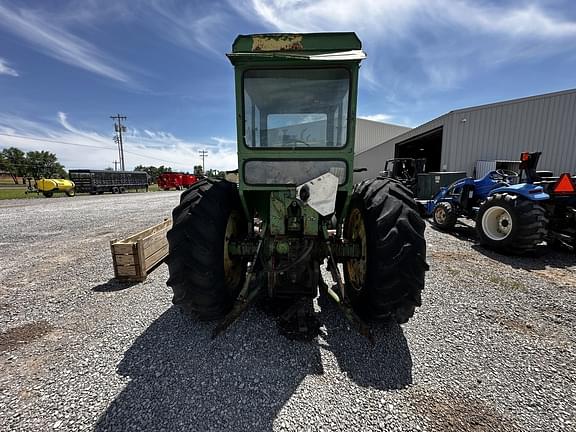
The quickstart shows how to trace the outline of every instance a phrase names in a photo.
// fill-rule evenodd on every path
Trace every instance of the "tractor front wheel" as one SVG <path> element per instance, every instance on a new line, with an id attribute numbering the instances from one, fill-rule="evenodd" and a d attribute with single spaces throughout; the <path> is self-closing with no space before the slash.
<path id="1" fill-rule="evenodd" d="M 489 197 L 482 205 L 479 210 L 476 221 L 476 228 L 482 245 L 489 247 L 503 253 L 512 254 L 523 254 L 532 252 L 546 239 L 548 222 L 545 209 L 536 202 L 528 200 L 516 195 L 501 193 Z"/>
<path id="2" fill-rule="evenodd" d="M 353 308 L 360 317 L 369 321 L 377 321 L 392 318 L 399 323 L 406 323 L 413 315 L 416 307 L 421 305 L 421 292 L 424 286 L 425 272 L 428 268 L 426 261 L 426 245 L 424 237 L 425 224 L 419 213 L 411 191 L 395 180 L 378 178 L 373 180 L 367 180 L 355 186 L 351 199 L 351 203 L 344 226 L 344 236 L 347 241 L 360 243 L 362 257 L 344 262 L 344 273 L 348 296 Z"/>
<path id="3" fill-rule="evenodd" d="M 432 218 L 435 226 L 440 229 L 444 231 L 449 231 L 453 229 L 457 221 L 457 215 L 454 207 L 452 203 L 446 202 L 440 202 L 436 204 L 433 210 Z"/>
<path id="4" fill-rule="evenodd" d="M 74 197 L 75 195 L 75 189 L 71 189 L 65 192 L 65 194 L 69 197 Z"/>
<path id="5" fill-rule="evenodd" d="M 206 180 L 197 183 L 182 194 L 180 204 L 173 211 L 173 227 L 167 234 L 169 253 L 167 262 L 170 274 L 167 284 L 173 288 L 173 303 L 184 311 L 192 314 L 203 320 L 221 319 L 231 308 L 244 282 L 247 262 L 228 253 L 228 246 L 231 239 L 240 239 L 246 235 L 247 225 L 236 184 L 223 180 Z"/>

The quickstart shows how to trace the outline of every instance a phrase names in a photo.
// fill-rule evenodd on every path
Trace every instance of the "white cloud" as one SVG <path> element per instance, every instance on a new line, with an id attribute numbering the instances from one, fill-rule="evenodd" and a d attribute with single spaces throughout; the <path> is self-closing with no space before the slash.
<path id="1" fill-rule="evenodd" d="M 117 81 L 126 82 L 130 81 L 128 75 L 115 66 L 118 62 L 105 54 L 92 44 L 66 31 L 63 27 L 54 25 L 52 20 L 37 10 L 20 9 L 16 11 L 0 4 L 0 27 L 5 29 L 30 42 L 33 47 L 41 52 L 58 60 L 71 65 Z"/>
<path id="2" fill-rule="evenodd" d="M 563 52 L 573 53 L 576 48 L 576 20 L 559 14 L 548 2 L 503 2 L 492 5 L 486 2 L 442 0 L 272 0 L 229 0 L 229 4 L 245 17 L 263 24 L 273 31 L 290 32 L 355 31 L 363 41 L 369 56 L 362 66 L 360 77 L 368 89 L 386 93 L 394 80 L 398 90 L 415 98 L 426 92 L 451 89 L 484 70 L 523 59 L 542 58 Z"/>
<path id="3" fill-rule="evenodd" d="M 85 130 L 73 125 L 65 113 L 60 112 L 55 122 L 48 124 L 21 118 L 13 115 L 0 113 L 0 148 L 15 146 L 25 151 L 36 150 L 47 150 L 53 152 L 68 169 L 81 168 L 100 169 L 114 165 L 113 161 L 118 159 L 118 150 L 112 139 L 113 131 L 100 132 Z M 230 140 L 223 138 L 215 145 L 210 142 L 195 142 L 180 138 L 167 131 L 149 131 L 141 135 L 135 127 L 126 134 L 124 143 L 126 168 L 131 169 L 137 165 L 167 165 L 176 170 L 192 171 L 194 166 L 202 162 L 197 150 L 209 147 L 209 153 L 205 167 L 225 170 L 237 168 L 236 148 Z"/>
<path id="4" fill-rule="evenodd" d="M 19 75 L 17 71 L 8 65 L 7 61 L 4 59 L 0 57 L 0 75 L 4 74 L 5 75 L 13 76 L 14 77 L 18 77 Z"/>
<path id="5" fill-rule="evenodd" d="M 409 35 L 410 26 L 457 25 L 486 32 L 515 36 L 560 38 L 576 36 L 576 22 L 557 17 L 534 4 L 492 6 L 468 0 L 461 1 L 445 0 L 351 0 L 250 0 L 242 2 L 231 2 L 248 17 L 255 15 L 281 31 L 316 31 L 355 30 L 360 33 L 395 35 L 401 39 Z"/>
<path id="6" fill-rule="evenodd" d="M 202 52 L 208 52 L 224 61 L 223 48 L 229 46 L 230 42 L 226 31 L 230 31 L 229 19 L 233 19 L 226 11 L 219 7 L 209 3 L 207 7 L 194 3 L 183 2 L 178 4 L 168 1 L 151 1 L 148 9 L 149 15 L 146 20 L 148 24 L 152 25 L 169 42 L 177 44 L 187 49 Z"/>
<path id="7" fill-rule="evenodd" d="M 393 121 L 394 117 L 395 116 L 383 113 L 377 113 L 379 114 L 367 115 L 363 115 L 357 116 L 360 118 L 377 122 L 391 123 Z"/>

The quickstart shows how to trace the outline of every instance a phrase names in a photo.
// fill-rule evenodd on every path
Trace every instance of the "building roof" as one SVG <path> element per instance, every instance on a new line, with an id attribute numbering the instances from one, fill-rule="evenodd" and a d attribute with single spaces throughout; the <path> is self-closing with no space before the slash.
<path id="1" fill-rule="evenodd" d="M 442 126 L 447 118 L 453 115 L 461 113 L 493 108 L 508 105 L 527 102 L 554 97 L 572 94 L 576 94 L 576 89 L 570 89 L 566 90 L 525 97 L 485 104 L 472 107 L 456 109 L 442 115 L 402 134 L 392 138 L 385 143 L 391 145 L 399 143 L 408 140 L 421 134 L 426 133 Z"/>
<path id="2" fill-rule="evenodd" d="M 355 153 L 356 155 L 364 152 L 410 130 L 409 127 L 369 120 L 358 117 L 357 119 L 356 132 Z"/>

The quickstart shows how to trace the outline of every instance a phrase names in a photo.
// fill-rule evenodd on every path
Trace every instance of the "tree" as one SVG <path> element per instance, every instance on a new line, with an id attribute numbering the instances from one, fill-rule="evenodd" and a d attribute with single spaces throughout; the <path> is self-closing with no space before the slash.
<path id="1" fill-rule="evenodd" d="M 170 167 L 166 167 L 162 165 L 158 167 L 152 166 L 147 166 L 139 165 L 134 168 L 134 171 L 143 171 L 147 173 L 149 175 L 152 182 L 156 182 L 159 175 L 165 172 L 172 172 L 172 168 Z"/>
<path id="2" fill-rule="evenodd" d="M 194 175 L 199 176 L 203 176 L 203 169 L 202 165 L 195 165 L 193 171 L 194 169 Z"/>
<path id="3" fill-rule="evenodd" d="M 27 175 L 37 178 L 46 177 L 44 178 L 59 177 L 61 178 L 66 177 L 66 172 L 63 166 L 59 163 L 55 154 L 47 151 L 30 151 L 26 153 Z"/>
<path id="4" fill-rule="evenodd" d="M 37 178 L 44 177 L 48 178 L 53 177 L 59 177 L 64 178 L 67 174 L 63 166 L 59 163 L 55 154 L 48 151 L 30 151 L 26 153 L 19 149 L 14 147 L 10 147 L 2 150 L 0 160 L 0 169 L 9 172 L 16 183 L 17 181 L 16 176 Z"/>
<path id="5" fill-rule="evenodd" d="M 226 173 L 227 172 L 214 169 L 211 169 L 206 172 L 206 176 L 212 178 L 225 178 Z"/>
<path id="6" fill-rule="evenodd" d="M 19 149 L 14 147 L 10 147 L 2 150 L 1 155 L 0 169 L 9 173 L 12 177 L 15 183 L 17 183 L 17 176 L 26 176 L 27 166 L 26 156 L 24 152 Z"/>

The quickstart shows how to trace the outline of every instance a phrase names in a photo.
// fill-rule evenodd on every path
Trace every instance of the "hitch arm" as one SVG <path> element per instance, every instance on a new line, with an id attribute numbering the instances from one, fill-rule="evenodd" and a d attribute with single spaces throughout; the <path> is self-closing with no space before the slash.
<path id="1" fill-rule="evenodd" d="M 242 288 L 230 312 L 225 316 L 223 320 L 218 323 L 212 334 L 212 339 L 214 339 L 236 321 L 256 297 L 262 287 L 259 285 L 254 288 L 250 291 L 250 285 L 255 272 L 256 263 L 259 257 L 264 237 L 263 235 L 258 242 L 253 258 L 252 264 L 248 272 Z M 266 228 L 265 224 L 262 231 L 265 232 Z"/>

